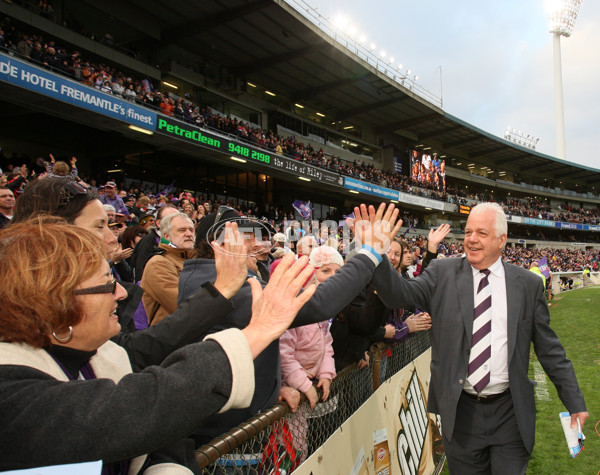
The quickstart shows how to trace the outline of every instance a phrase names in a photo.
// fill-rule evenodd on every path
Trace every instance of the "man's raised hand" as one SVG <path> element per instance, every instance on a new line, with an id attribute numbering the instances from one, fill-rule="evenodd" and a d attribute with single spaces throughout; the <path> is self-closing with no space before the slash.
<path id="1" fill-rule="evenodd" d="M 348 221 L 349 226 L 353 227 L 356 240 L 359 247 L 368 246 L 372 248 L 379 254 L 384 254 L 388 251 L 391 241 L 397 233 L 402 225 L 402 220 L 398 220 L 399 210 L 395 208 L 395 204 L 391 204 L 386 207 L 386 203 L 381 203 L 377 209 L 371 205 L 368 207 L 364 204 L 354 208 L 355 219 Z"/>

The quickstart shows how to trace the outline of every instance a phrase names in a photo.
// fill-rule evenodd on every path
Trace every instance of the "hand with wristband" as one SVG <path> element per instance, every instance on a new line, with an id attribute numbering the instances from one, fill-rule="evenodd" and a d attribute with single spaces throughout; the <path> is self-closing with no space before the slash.
<path id="1" fill-rule="evenodd" d="M 348 219 L 347 223 L 353 229 L 357 243 L 361 250 L 365 250 L 376 256 L 378 261 L 381 261 L 381 255 L 388 251 L 391 241 L 397 233 L 402 225 L 402 220 L 398 220 L 399 210 L 395 209 L 395 205 L 391 204 L 386 207 L 386 203 L 381 203 L 377 210 L 371 204 L 368 208 L 364 203 L 354 209 L 355 220 Z"/>

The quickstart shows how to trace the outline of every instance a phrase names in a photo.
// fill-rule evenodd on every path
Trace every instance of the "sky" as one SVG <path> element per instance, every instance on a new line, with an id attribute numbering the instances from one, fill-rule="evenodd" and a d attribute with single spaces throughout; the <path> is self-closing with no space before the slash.
<path id="1" fill-rule="evenodd" d="M 463 0 L 459 1 L 437 0 L 304 0 L 323 16 L 332 20 L 341 15 L 371 42 L 376 43 L 376 51 L 384 51 L 405 68 L 419 75 L 418 83 L 443 99 L 443 109 L 450 114 L 496 136 L 503 137 L 507 125 L 539 138 L 536 151 L 556 157 L 556 145 L 554 101 L 553 40 L 549 32 L 544 0 Z M 584 0 L 571 37 L 561 39 L 566 145 L 566 160 L 600 170 L 600 160 L 594 151 L 600 136 L 600 33 L 597 27 L 600 22 L 600 1 Z"/>

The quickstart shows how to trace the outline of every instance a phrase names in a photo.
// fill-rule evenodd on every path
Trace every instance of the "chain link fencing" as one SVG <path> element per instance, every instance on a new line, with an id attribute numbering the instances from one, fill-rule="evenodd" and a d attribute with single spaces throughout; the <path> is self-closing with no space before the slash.
<path id="1" fill-rule="evenodd" d="M 329 398 L 324 402 L 319 402 L 312 411 L 304 394 L 296 414 L 291 412 L 286 402 L 279 403 L 236 427 L 197 450 L 196 457 L 203 469 L 203 475 L 288 475 L 317 449 L 365 402 L 384 381 L 390 378 L 424 352 L 431 346 L 430 331 L 413 333 L 408 339 L 393 345 L 378 344 L 371 346 L 369 367 L 361 370 L 355 365 L 341 370 L 331 384 Z"/>

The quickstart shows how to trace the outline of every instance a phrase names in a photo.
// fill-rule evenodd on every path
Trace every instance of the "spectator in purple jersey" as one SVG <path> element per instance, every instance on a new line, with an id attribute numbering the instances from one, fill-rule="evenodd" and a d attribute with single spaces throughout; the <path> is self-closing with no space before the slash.
<path id="1" fill-rule="evenodd" d="M 104 195 L 99 196 L 99 200 L 104 204 L 108 204 L 114 207 L 116 212 L 124 215 L 129 217 L 129 213 L 121 197 L 117 196 L 117 187 L 114 181 L 108 181 L 104 186 Z"/>

